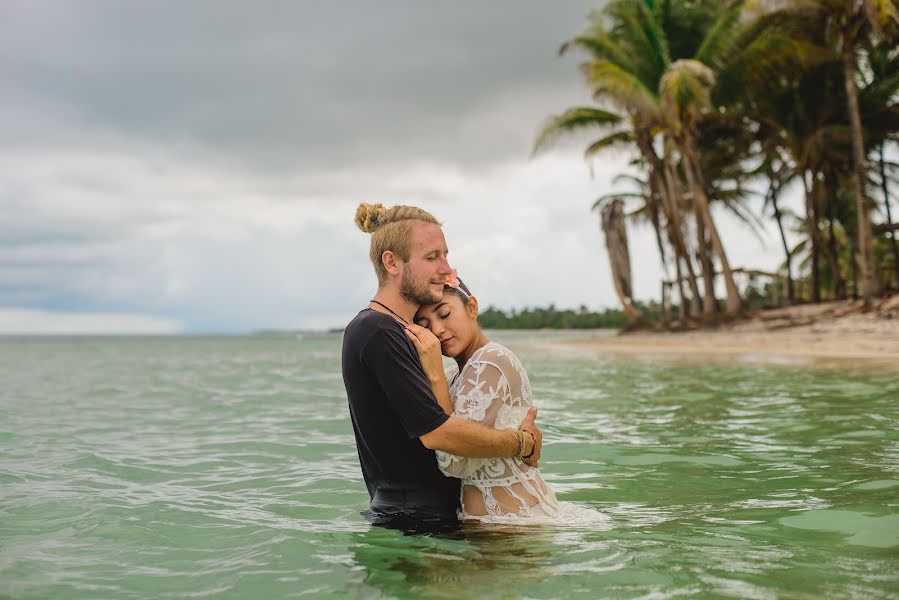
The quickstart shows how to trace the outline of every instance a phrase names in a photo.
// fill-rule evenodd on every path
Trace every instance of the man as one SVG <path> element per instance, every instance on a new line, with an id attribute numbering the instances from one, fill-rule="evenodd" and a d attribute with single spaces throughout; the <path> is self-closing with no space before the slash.
<path id="1" fill-rule="evenodd" d="M 519 432 L 501 431 L 449 415 L 439 406 L 415 349 L 404 332 L 420 306 L 441 300 L 446 278 L 452 271 L 447 261 L 448 251 L 440 224 L 428 213 L 416 207 L 395 206 L 388 210 L 381 205 L 360 204 L 356 216 L 356 225 L 372 235 L 370 255 L 380 286 L 368 308 L 362 310 L 346 328 L 343 341 L 342 368 L 362 472 L 371 500 L 369 509 L 363 513 L 375 524 L 410 530 L 457 525 L 460 491 L 460 480 L 445 477 L 437 468 L 435 449 L 461 456 L 480 458 L 530 456 L 527 463 L 536 466 L 540 456 L 543 435 L 534 424 L 536 409 L 532 407 Z"/>

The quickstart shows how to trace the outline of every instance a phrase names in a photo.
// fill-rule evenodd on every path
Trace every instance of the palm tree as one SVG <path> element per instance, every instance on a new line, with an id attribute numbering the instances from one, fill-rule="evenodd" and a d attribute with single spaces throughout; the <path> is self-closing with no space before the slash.
<path id="1" fill-rule="evenodd" d="M 710 91 L 716 80 L 711 69 L 701 62 L 682 58 L 670 65 L 660 83 L 662 104 L 668 120 L 668 130 L 679 151 L 688 183 L 696 208 L 698 219 L 709 233 L 712 246 L 722 266 L 727 293 L 726 312 L 732 316 L 741 311 L 741 301 L 726 254 L 711 213 L 704 179 L 695 142 L 697 124 L 710 105 Z M 702 234 L 702 228 L 698 228 L 700 253 L 705 252 L 705 241 Z M 713 287 L 708 274 L 705 284 L 707 292 Z M 707 314 L 713 309 L 707 302 L 704 307 Z"/>
<path id="2" fill-rule="evenodd" d="M 622 201 L 617 199 L 605 205 L 601 212 L 601 222 L 609 255 L 614 285 L 629 324 L 633 326 L 643 320 L 643 315 L 634 305 L 633 300 L 631 271 L 627 235 Z"/>
<path id="3" fill-rule="evenodd" d="M 577 46 L 591 54 L 592 60 L 581 66 L 583 71 L 603 70 L 605 83 L 596 89 L 594 98 L 620 108 L 627 125 L 596 141 L 587 148 L 586 155 L 588 159 L 613 145 L 625 143 L 635 144 L 649 170 L 649 181 L 653 196 L 659 205 L 654 211 L 665 216 L 665 227 L 673 248 L 676 265 L 685 265 L 694 300 L 699 298 L 698 288 L 676 208 L 680 200 L 671 196 L 673 191 L 666 182 L 663 161 L 656 152 L 653 141 L 662 119 L 654 89 L 664 67 L 663 57 L 658 57 L 658 46 L 652 44 L 635 29 L 627 27 L 636 20 L 649 27 L 653 26 L 652 16 L 642 0 L 619 0 L 607 6 L 602 12 L 591 15 L 590 24 L 585 31 L 562 46 L 561 53 Z M 588 127 L 607 129 L 622 123 L 609 115 L 617 114 L 598 108 L 581 107 L 570 109 L 547 121 L 535 145 L 535 152 L 539 152 L 562 135 Z M 647 62 L 644 58 L 651 55 L 657 56 Z"/>
<path id="4" fill-rule="evenodd" d="M 696 300 L 699 296 L 679 217 L 679 200 L 665 164 L 670 158 L 659 158 L 654 142 L 659 130 L 664 131 L 667 122 L 659 94 L 661 80 L 672 61 L 663 23 L 675 31 L 706 31 L 712 21 L 714 1 L 697 2 L 693 11 L 685 11 L 676 3 L 647 0 L 613 0 L 599 13 L 592 15 L 590 24 L 584 33 L 564 45 L 563 52 L 574 46 L 590 52 L 591 59 L 581 67 L 594 92 L 594 99 L 616 108 L 626 114 L 631 126 L 632 140 L 637 146 L 650 171 L 650 183 L 664 213 L 677 264 L 683 263 L 691 271 L 689 279 Z M 574 109 L 549 122 L 538 140 L 538 148 L 558 134 L 565 117 L 580 112 Z M 739 297 L 728 265 L 725 271 L 729 299 L 728 312 L 739 311 Z M 677 40 L 675 47 L 681 52 L 696 53 L 697 47 L 694 34 Z M 718 239 L 715 249 L 720 258 L 727 259 Z M 705 287 L 711 290 L 712 276 L 707 271 Z M 706 313 L 714 309 L 713 304 L 706 302 Z"/>
<path id="5" fill-rule="evenodd" d="M 781 190 L 788 181 L 788 168 L 781 159 L 779 166 L 775 166 L 776 157 L 768 157 L 763 166 L 766 176 L 769 181 L 769 187 L 765 197 L 763 211 L 770 205 L 773 209 L 773 213 L 778 229 L 785 255 L 785 266 L 788 304 L 793 304 L 796 300 L 794 283 L 792 273 L 792 258 L 784 229 L 782 210 L 778 203 L 778 198 Z"/>
<path id="6" fill-rule="evenodd" d="M 887 218 L 886 223 L 890 239 L 890 243 L 893 259 L 895 287 L 899 287 L 899 244 L 897 244 L 896 232 L 893 228 L 893 223 L 890 204 L 889 179 L 887 172 L 887 162 L 885 158 L 885 143 L 881 143 L 879 151 L 879 159 L 878 163 L 879 167 L 882 192 L 884 200 L 885 213 Z"/>
<path id="7" fill-rule="evenodd" d="M 849 181 L 856 206 L 858 231 L 856 236 L 861 256 L 862 294 L 867 306 L 880 289 L 874 267 L 873 232 L 870 216 L 870 208 L 865 189 L 867 169 L 863 127 L 859 105 L 858 78 L 858 49 L 874 38 L 896 40 L 896 29 L 899 24 L 899 12 L 895 0 L 782 0 L 773 4 L 770 14 L 796 19 L 799 23 L 799 27 L 815 33 L 825 32 L 829 37 L 828 41 L 840 58 L 847 103 L 847 112 L 851 135 L 852 166 L 849 172 Z"/>

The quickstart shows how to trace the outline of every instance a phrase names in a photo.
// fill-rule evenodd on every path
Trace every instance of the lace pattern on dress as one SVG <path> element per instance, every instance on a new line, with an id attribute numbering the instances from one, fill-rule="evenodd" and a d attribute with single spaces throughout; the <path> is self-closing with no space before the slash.
<path id="1" fill-rule="evenodd" d="M 437 451 L 438 466 L 445 475 L 462 479 L 463 514 L 467 517 L 490 516 L 556 516 L 559 510 L 558 503 L 552 491 L 544 481 L 538 470 L 515 458 L 500 458 L 484 459 L 460 457 Z M 531 387 L 524 369 L 517 357 L 505 347 L 494 342 L 490 342 L 474 353 L 459 374 L 455 365 L 447 372 L 455 416 L 478 422 L 502 430 L 517 430 L 533 402 Z M 480 494 L 481 502 L 465 502 L 466 497 L 471 498 L 472 493 Z M 471 512 L 482 502 L 483 510 Z"/>

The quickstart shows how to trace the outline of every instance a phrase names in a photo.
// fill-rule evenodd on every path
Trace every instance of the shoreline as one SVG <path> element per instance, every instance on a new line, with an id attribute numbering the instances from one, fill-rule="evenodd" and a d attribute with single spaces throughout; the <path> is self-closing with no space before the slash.
<path id="1" fill-rule="evenodd" d="M 547 341 L 553 346 L 590 351 L 602 355 L 690 362 L 751 364 L 755 363 L 794 366 L 866 367 L 899 371 L 899 296 L 893 296 L 869 312 L 863 313 L 859 302 L 841 301 L 781 308 L 759 311 L 744 319 L 715 328 L 680 331 L 638 331 L 609 336 L 595 336 Z"/>

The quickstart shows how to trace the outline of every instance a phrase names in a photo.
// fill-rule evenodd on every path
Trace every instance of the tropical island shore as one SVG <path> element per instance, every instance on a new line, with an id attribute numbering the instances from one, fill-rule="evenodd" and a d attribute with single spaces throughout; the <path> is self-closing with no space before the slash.
<path id="1" fill-rule="evenodd" d="M 758 311 L 741 320 L 721 325 L 713 329 L 700 329 L 677 332 L 657 331 L 641 331 L 622 333 L 616 336 L 601 335 L 551 342 L 556 345 L 589 350 L 604 355 L 633 356 L 707 362 L 747 362 L 885 367 L 899 371 L 899 295 L 880 301 L 873 310 L 864 312 L 860 301 L 841 301 L 788 307 Z"/>

